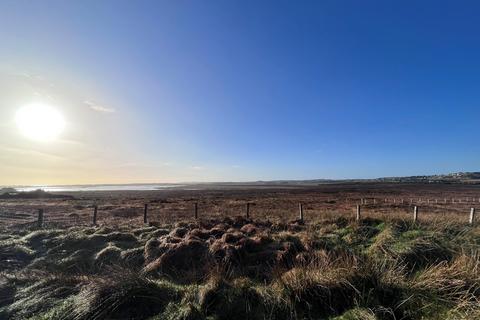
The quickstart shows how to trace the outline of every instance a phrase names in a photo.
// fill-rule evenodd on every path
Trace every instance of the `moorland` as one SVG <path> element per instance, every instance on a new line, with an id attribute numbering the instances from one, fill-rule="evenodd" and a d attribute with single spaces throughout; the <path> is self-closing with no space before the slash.
<path id="1" fill-rule="evenodd" d="M 69 193 L 69 197 L 34 199 L 4 199 L 0 201 L 2 220 L 0 235 L 0 318 L 11 319 L 348 319 L 474 319 L 480 317 L 480 262 L 478 252 L 480 241 L 480 226 L 468 223 L 468 209 L 478 205 L 480 191 L 476 185 L 376 183 L 370 184 L 335 184 L 316 186 L 260 187 L 228 186 L 143 192 L 113 192 Z M 45 220 L 40 227 L 36 220 L 36 209 L 45 208 Z M 99 207 L 97 225 L 91 224 L 93 206 Z M 420 208 L 417 222 L 412 220 L 412 205 Z M 362 213 L 360 220 L 355 219 L 355 207 L 361 203 Z M 143 222 L 144 204 L 148 204 L 148 223 Z M 304 220 L 299 220 L 299 202 L 303 206 Z M 198 207 L 198 219 L 193 214 L 195 202 Z M 248 218 L 245 203 L 250 203 Z"/>

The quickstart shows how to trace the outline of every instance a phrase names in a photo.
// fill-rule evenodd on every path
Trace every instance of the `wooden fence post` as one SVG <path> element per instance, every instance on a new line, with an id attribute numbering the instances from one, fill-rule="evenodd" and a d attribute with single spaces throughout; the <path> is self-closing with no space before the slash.
<path id="1" fill-rule="evenodd" d="M 96 226 L 97 224 L 97 216 L 98 206 L 96 205 L 94 206 L 93 219 L 93 225 Z"/>
<path id="2" fill-rule="evenodd" d="M 148 210 L 148 204 L 144 204 L 144 209 L 143 218 L 145 225 L 148 221 L 148 216 L 147 218 Z"/>
<path id="3" fill-rule="evenodd" d="M 361 217 L 361 206 L 359 205 L 357 205 L 356 210 L 356 221 L 360 221 Z"/>
<path id="4" fill-rule="evenodd" d="M 198 217 L 198 204 L 196 201 L 194 204 L 194 217 L 197 221 Z"/>
<path id="5" fill-rule="evenodd" d="M 470 212 L 469 223 L 471 225 L 473 225 L 475 220 L 475 208 L 471 208 Z"/>
<path id="6" fill-rule="evenodd" d="M 249 219 L 250 217 L 250 203 L 247 202 L 246 207 L 246 218 Z"/>
<path id="7" fill-rule="evenodd" d="M 39 209 L 38 212 L 38 227 L 42 227 L 43 223 L 44 215 L 44 211 L 43 209 Z"/>
<path id="8" fill-rule="evenodd" d="M 414 222 L 417 222 L 418 218 L 418 207 L 416 206 L 414 206 L 413 219 Z"/>
<path id="9" fill-rule="evenodd" d="M 303 205 L 302 203 L 299 203 L 299 209 L 300 221 L 303 222 L 304 222 L 304 218 Z"/>

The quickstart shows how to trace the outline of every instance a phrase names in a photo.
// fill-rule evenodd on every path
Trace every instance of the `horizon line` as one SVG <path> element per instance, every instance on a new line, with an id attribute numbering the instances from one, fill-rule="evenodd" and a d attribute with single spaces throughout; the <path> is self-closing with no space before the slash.
<path id="1" fill-rule="evenodd" d="M 172 182 L 139 182 L 117 183 L 89 183 L 67 184 L 32 184 L 10 185 L 0 185 L 0 188 L 36 187 L 54 187 L 77 186 L 108 186 L 131 185 L 172 185 L 176 186 L 185 185 L 208 184 L 241 184 L 264 183 L 287 182 L 298 182 L 321 181 L 329 182 L 354 181 L 364 181 L 384 179 L 409 178 L 418 177 L 448 176 L 459 174 L 471 174 L 480 173 L 480 171 L 468 171 L 464 172 L 458 171 L 460 172 L 441 173 L 426 175 L 395 176 L 386 176 L 371 178 L 323 178 L 301 179 L 283 179 L 261 180 L 237 181 L 194 181 Z"/>

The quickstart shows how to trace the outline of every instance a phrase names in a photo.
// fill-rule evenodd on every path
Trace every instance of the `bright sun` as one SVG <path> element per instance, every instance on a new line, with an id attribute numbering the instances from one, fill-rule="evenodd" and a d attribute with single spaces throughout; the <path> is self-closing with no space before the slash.
<path id="1" fill-rule="evenodd" d="M 18 127 L 23 135 L 30 139 L 40 141 L 51 141 L 58 137 L 65 127 L 65 122 L 63 116 L 55 109 L 49 105 L 41 104 L 32 104 L 21 108 L 17 111 L 15 120 Z"/>

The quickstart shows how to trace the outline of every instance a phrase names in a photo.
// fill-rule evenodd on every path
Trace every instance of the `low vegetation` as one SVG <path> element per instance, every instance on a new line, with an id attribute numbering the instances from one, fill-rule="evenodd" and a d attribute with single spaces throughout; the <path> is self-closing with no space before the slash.
<path id="1" fill-rule="evenodd" d="M 228 218 L 221 221 L 203 221 L 173 225 L 125 226 L 74 227 L 67 229 L 5 229 L 0 235 L 0 318 L 23 319 L 230 319 L 450 319 L 480 319 L 480 259 L 478 253 L 480 242 L 480 228 L 453 223 L 416 223 L 392 219 L 387 221 L 368 218 L 358 222 L 342 218 L 328 219 L 305 225 L 298 221 L 283 223 L 247 220 L 243 218 Z"/>
<path id="2" fill-rule="evenodd" d="M 45 191 L 41 189 L 30 191 L 18 191 L 12 188 L 0 188 L 0 199 L 74 199 L 74 197 L 70 195 L 63 195 L 50 193 Z"/>

